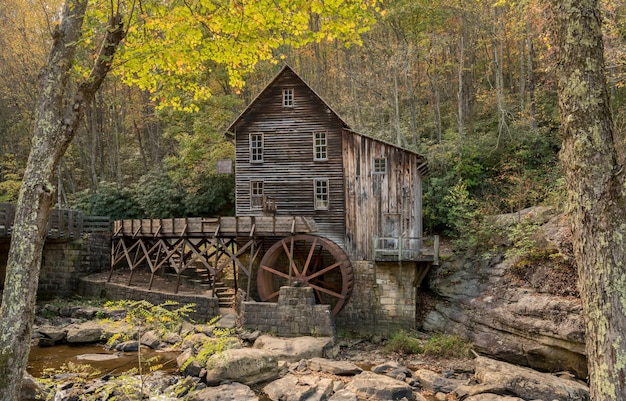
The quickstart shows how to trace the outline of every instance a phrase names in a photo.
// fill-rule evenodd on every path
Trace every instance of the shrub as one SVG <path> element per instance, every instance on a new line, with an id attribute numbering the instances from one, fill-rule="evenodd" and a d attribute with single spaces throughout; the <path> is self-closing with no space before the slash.
<path id="1" fill-rule="evenodd" d="M 385 346 L 385 350 L 389 352 L 396 352 L 406 354 L 416 354 L 422 352 L 422 347 L 420 341 L 416 338 L 412 336 L 404 330 L 400 330 L 392 334 L 391 338 Z"/>
<path id="2" fill-rule="evenodd" d="M 440 357 L 451 357 L 464 358 L 470 356 L 471 344 L 462 340 L 458 336 L 445 334 L 436 333 L 426 341 L 423 347 L 423 351 L 424 355 Z"/>

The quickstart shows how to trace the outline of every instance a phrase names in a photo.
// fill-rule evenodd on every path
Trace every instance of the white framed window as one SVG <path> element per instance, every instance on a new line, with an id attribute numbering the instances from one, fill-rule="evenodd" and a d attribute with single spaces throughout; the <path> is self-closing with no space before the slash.
<path id="1" fill-rule="evenodd" d="M 264 140 L 264 135 L 261 133 L 251 133 L 250 136 L 250 162 L 255 163 L 259 163 L 263 162 Z"/>
<path id="2" fill-rule="evenodd" d="M 385 174 L 386 172 L 386 159 L 384 158 L 375 158 L 373 162 L 373 173 L 376 174 Z"/>
<path id="3" fill-rule="evenodd" d="M 264 181 L 250 181 L 250 209 L 263 209 L 264 185 Z"/>
<path id="4" fill-rule="evenodd" d="M 329 207 L 329 183 L 328 179 L 314 179 L 315 203 L 315 210 L 327 210 Z"/>
<path id="5" fill-rule="evenodd" d="M 313 135 L 313 144 L 314 160 L 328 160 L 327 153 L 327 132 L 315 132 Z"/>
<path id="6" fill-rule="evenodd" d="M 282 97 L 283 107 L 286 107 L 290 108 L 294 107 L 294 92 L 293 88 L 287 88 L 283 89 L 283 95 Z"/>

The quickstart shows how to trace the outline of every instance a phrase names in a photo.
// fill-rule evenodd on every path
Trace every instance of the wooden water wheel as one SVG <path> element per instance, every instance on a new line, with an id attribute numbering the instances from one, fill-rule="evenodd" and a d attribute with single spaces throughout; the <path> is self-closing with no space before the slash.
<path id="1" fill-rule="evenodd" d="M 285 285 L 300 286 L 307 286 L 313 288 L 316 300 L 319 304 L 330 304 L 334 316 L 348 303 L 354 284 L 354 274 L 349 258 L 339 246 L 326 238 L 305 234 L 300 234 L 284 238 L 272 245 L 261 260 L 257 276 L 257 285 L 260 298 L 265 302 L 277 302 L 280 287 Z"/>

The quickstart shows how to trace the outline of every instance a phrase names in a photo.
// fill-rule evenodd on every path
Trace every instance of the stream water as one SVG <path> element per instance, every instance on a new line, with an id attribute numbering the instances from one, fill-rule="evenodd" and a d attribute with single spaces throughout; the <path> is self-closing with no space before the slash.
<path id="1" fill-rule="evenodd" d="M 102 345 L 84 345 L 80 346 L 62 345 L 56 345 L 51 347 L 31 347 L 27 369 L 30 374 L 40 378 L 45 369 L 60 369 L 69 363 L 87 365 L 103 374 L 120 374 L 138 367 L 137 352 L 127 353 L 106 350 Z M 155 363 L 163 365 L 162 370 L 173 372 L 177 370 L 176 362 L 177 352 L 165 352 L 142 348 L 142 359 L 147 360 L 154 357 L 159 358 Z"/>

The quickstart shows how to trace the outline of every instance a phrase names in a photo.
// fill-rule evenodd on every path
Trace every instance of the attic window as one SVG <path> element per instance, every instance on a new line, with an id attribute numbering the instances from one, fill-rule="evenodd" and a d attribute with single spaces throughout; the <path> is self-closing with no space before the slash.
<path id="1" fill-rule="evenodd" d="M 374 159 L 373 168 L 373 173 L 376 174 L 385 174 L 386 172 L 386 159 L 384 158 L 376 158 Z"/>
<path id="2" fill-rule="evenodd" d="M 283 98 L 282 96 L 283 102 L 283 107 L 287 107 L 291 108 L 294 107 L 294 93 L 293 88 L 285 88 L 287 89 L 283 89 Z"/>

